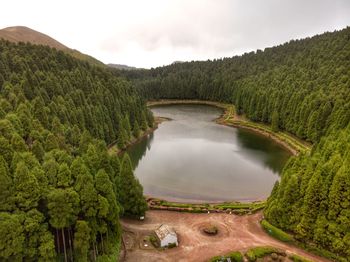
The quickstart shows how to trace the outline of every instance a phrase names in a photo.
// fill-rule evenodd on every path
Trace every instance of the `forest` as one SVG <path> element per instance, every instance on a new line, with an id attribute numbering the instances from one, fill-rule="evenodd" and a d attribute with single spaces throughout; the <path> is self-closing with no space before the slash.
<path id="1" fill-rule="evenodd" d="M 311 153 L 293 157 L 284 169 L 280 183 L 276 184 L 269 199 L 265 214 L 269 222 L 278 227 L 294 234 L 301 241 L 330 251 L 337 255 L 350 259 L 350 105 L 350 27 L 338 31 L 330 32 L 300 40 L 293 40 L 281 45 L 229 58 L 214 60 L 178 63 L 149 70 L 119 71 L 113 74 L 123 76 L 133 82 L 139 93 L 146 99 L 197 99 L 226 102 L 234 104 L 237 112 L 254 121 L 271 125 L 275 131 L 282 130 L 290 133 L 314 145 Z"/>
<path id="2" fill-rule="evenodd" d="M 121 150 L 127 141 L 153 124 L 153 119 L 142 98 L 137 94 L 128 81 L 116 77 L 106 68 L 89 64 L 64 53 L 48 47 L 21 43 L 16 44 L 1 40 L 0 45 L 0 233 L 0 261 L 7 261 L 97 261 L 115 260 L 118 255 L 121 232 L 119 217 L 123 215 L 135 217 L 144 215 L 147 208 L 141 185 L 135 178 L 129 157 L 125 154 L 121 161 L 117 155 L 108 154 L 107 145 L 116 141 Z"/>
<path id="3" fill-rule="evenodd" d="M 264 214 L 269 223 L 293 234 L 299 241 L 328 250 L 340 257 L 350 258 L 350 27 L 339 31 L 330 32 L 230 58 L 180 63 L 148 70 L 120 70 L 92 65 L 49 47 L 20 43 L 16 44 L 0 40 L 0 236 L 0 261 L 50 261 L 54 260 L 101 261 L 117 256 L 121 233 L 119 219 L 122 215 L 137 217 L 143 215 L 147 208 L 141 185 L 134 176 L 130 160 L 126 154 L 121 161 L 118 156 L 108 154 L 106 146 L 116 142 L 121 150 L 130 139 L 153 125 L 153 118 L 146 106 L 145 100 L 165 99 L 198 99 L 234 103 L 237 112 L 254 121 L 271 125 L 276 132 L 282 130 L 313 144 L 312 151 L 291 158 L 269 197 Z"/>

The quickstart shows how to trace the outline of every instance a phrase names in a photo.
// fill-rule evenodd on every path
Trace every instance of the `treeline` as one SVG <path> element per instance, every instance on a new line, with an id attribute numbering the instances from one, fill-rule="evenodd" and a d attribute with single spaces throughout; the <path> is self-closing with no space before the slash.
<path id="1" fill-rule="evenodd" d="M 141 186 L 134 176 L 130 160 L 127 154 L 121 162 L 117 156 L 108 154 L 106 145 L 117 140 L 121 149 L 132 136 L 138 136 L 141 130 L 153 125 L 152 118 L 143 101 L 135 92 L 127 81 L 119 79 L 106 69 L 93 66 L 49 47 L 21 43 L 15 44 L 0 40 L 0 261 L 51 261 L 59 258 L 77 261 L 97 260 L 117 253 L 121 232 L 118 217 L 123 214 L 134 216 L 143 215 L 147 207 Z"/>
<path id="2" fill-rule="evenodd" d="M 292 159 L 283 172 L 280 185 L 275 187 L 270 198 L 265 212 L 268 219 L 272 224 L 295 233 L 299 239 L 329 250 L 350 259 L 350 168 L 349 164 L 350 154 L 349 140 L 350 102 L 350 27 L 342 30 L 296 41 L 239 56 L 211 61 L 180 63 L 150 70 L 122 72 L 118 72 L 134 82 L 139 92 L 147 99 L 199 99 L 220 101 L 234 103 L 239 114 L 243 114 L 254 121 L 270 124 L 275 131 L 284 130 L 315 144 L 311 155 L 302 155 Z"/>
<path id="3" fill-rule="evenodd" d="M 320 142 L 312 151 L 311 155 L 304 155 L 291 159 L 285 168 L 282 176 L 281 183 L 277 182 L 268 200 L 267 207 L 264 213 L 269 222 L 276 226 L 295 233 L 296 238 L 306 243 L 310 242 L 318 246 L 329 250 L 338 255 L 346 257 L 350 261 L 350 124 L 347 128 L 340 131 L 336 131 L 326 137 L 323 137 Z"/>
<path id="4" fill-rule="evenodd" d="M 252 120 L 271 124 L 273 114 L 279 128 L 292 133 L 303 139 L 315 143 L 330 130 L 344 128 L 350 120 L 350 94 L 349 90 L 350 82 L 350 61 L 349 57 L 350 43 L 350 27 L 340 31 L 319 35 L 314 37 L 296 41 L 291 41 L 282 45 L 230 58 L 199 62 L 179 63 L 164 67 L 148 70 L 121 71 L 115 74 L 121 74 L 133 81 L 141 95 L 148 99 L 198 99 L 220 101 L 232 103 L 237 107 L 239 113 L 244 114 Z"/>

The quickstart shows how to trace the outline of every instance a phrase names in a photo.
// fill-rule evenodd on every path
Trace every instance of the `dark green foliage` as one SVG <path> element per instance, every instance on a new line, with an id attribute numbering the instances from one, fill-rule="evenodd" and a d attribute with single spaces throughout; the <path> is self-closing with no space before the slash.
<path id="1" fill-rule="evenodd" d="M 139 125 L 137 121 L 134 122 L 133 131 L 133 135 L 136 139 L 137 138 L 140 136 L 140 129 Z"/>
<path id="2" fill-rule="evenodd" d="M 243 260 L 243 255 L 238 251 L 234 252 L 232 252 L 227 255 L 227 257 L 231 259 L 232 262 L 242 262 Z"/>
<path id="3" fill-rule="evenodd" d="M 232 252 L 224 256 L 216 256 L 210 259 L 210 262 L 215 262 L 228 261 L 228 259 L 233 262 L 240 262 L 244 261 L 243 258 L 243 254 L 238 251 L 234 251 L 236 252 Z"/>
<path id="4" fill-rule="evenodd" d="M 90 239 L 90 233 L 91 231 L 87 222 L 78 220 L 75 227 L 74 240 L 74 248 L 76 261 L 80 261 L 83 262 L 88 261 L 88 254 L 90 243 L 89 245 Z"/>
<path id="5" fill-rule="evenodd" d="M 21 219 L 19 215 L 7 213 L 2 213 L 1 211 L 0 216 L 0 236 L 1 234 L 0 243 L 0 256 L 2 259 L 15 260 L 20 261 L 24 251 L 24 246 L 25 240 L 24 229 L 21 223 Z"/>
<path id="6" fill-rule="evenodd" d="M 271 125 L 272 131 L 277 132 L 279 131 L 279 116 L 278 112 L 275 111 L 272 115 Z"/>
<path id="7" fill-rule="evenodd" d="M 286 242 L 290 242 L 290 243 L 294 241 L 293 237 L 290 235 L 284 232 L 278 228 L 275 227 L 269 223 L 265 220 L 262 220 L 261 223 L 262 226 L 267 233 L 275 238 L 279 239 L 281 241 Z"/>
<path id="8" fill-rule="evenodd" d="M 0 40 L 0 261 L 54 261 L 61 258 L 72 261 L 85 261 L 114 256 L 112 260 L 116 259 L 121 233 L 119 222 L 120 205 L 117 196 L 120 179 L 120 165 L 118 157 L 108 155 L 106 144 L 110 144 L 120 136 L 118 129 L 122 127 L 123 144 L 127 144 L 132 134 L 131 123 L 139 122 L 149 113 L 143 101 L 132 88 L 129 82 L 116 77 L 106 68 L 92 66 L 54 49 L 22 43 L 16 44 Z M 139 183 L 134 185 L 141 192 Z"/>
<path id="9" fill-rule="evenodd" d="M 120 202 L 123 208 L 125 214 L 137 217 L 144 216 L 145 212 L 147 209 L 147 204 L 145 199 L 143 195 L 143 191 L 142 187 L 139 182 L 134 176 L 131 161 L 128 155 L 125 153 L 122 161 L 121 170 L 119 189 L 120 198 Z"/>
<path id="10" fill-rule="evenodd" d="M 296 238 L 307 243 L 311 242 L 322 248 L 329 250 L 336 254 L 350 258 L 350 245 L 349 241 L 350 235 L 350 215 L 349 217 L 350 203 L 350 125 L 346 129 L 333 132 L 326 137 L 322 138 L 320 142 L 313 150 L 310 156 L 301 156 L 290 161 L 283 173 L 281 181 L 279 186 L 268 200 L 267 207 L 264 213 L 268 221 L 277 227 L 294 232 Z"/>
<path id="11" fill-rule="evenodd" d="M 11 198 L 13 189 L 13 185 L 12 178 L 11 178 L 8 166 L 4 158 L 0 155 L 0 207 L 1 205 L 3 211 L 7 211 L 12 209 L 13 201 Z"/>
<path id="12" fill-rule="evenodd" d="M 287 257 L 292 261 L 297 262 L 311 262 L 311 261 L 303 257 L 293 254 Z"/>
<path id="13" fill-rule="evenodd" d="M 259 247 L 253 248 L 247 251 L 246 254 L 245 254 L 248 260 L 249 261 L 253 262 L 257 260 L 258 258 L 262 258 L 268 255 L 275 254 L 281 255 L 285 255 L 285 253 L 278 249 L 273 247 L 265 246 L 267 247 Z"/>

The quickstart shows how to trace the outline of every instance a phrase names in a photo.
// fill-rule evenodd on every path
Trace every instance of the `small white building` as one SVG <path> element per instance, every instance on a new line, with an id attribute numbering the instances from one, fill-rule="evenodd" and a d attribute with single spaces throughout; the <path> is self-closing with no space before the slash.
<path id="1" fill-rule="evenodd" d="M 159 241 L 160 245 L 160 247 L 166 247 L 170 245 L 174 245 L 178 246 L 178 241 L 176 232 L 168 226 L 163 224 L 159 228 L 155 230 L 155 233 Z"/>

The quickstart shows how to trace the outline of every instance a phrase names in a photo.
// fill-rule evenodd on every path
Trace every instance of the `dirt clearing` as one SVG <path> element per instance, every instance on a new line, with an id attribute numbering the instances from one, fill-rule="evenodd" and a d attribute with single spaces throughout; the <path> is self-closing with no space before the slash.
<path id="1" fill-rule="evenodd" d="M 284 250 L 288 253 L 292 253 L 300 255 L 313 261 L 329 261 L 329 260 L 313 255 L 296 247 L 289 245 L 274 239 L 267 234 L 261 227 L 259 222 L 262 216 L 261 212 L 251 215 L 240 216 L 220 213 L 203 214 L 185 213 L 166 211 L 158 211 L 152 210 L 147 212 L 145 221 L 138 221 L 126 219 L 122 219 L 121 223 L 125 232 L 123 237 L 126 244 L 127 253 L 124 261 L 135 261 L 139 262 L 146 261 L 178 261 L 208 261 L 211 257 L 224 254 L 234 250 L 244 251 L 250 248 L 258 246 L 273 246 Z M 162 224 L 166 224 L 174 228 L 178 235 L 179 242 L 179 246 L 175 248 L 163 250 L 143 246 L 145 236 L 148 235 Z M 214 236 L 203 234 L 202 229 L 205 224 L 210 224 L 218 227 L 218 234 Z"/>

